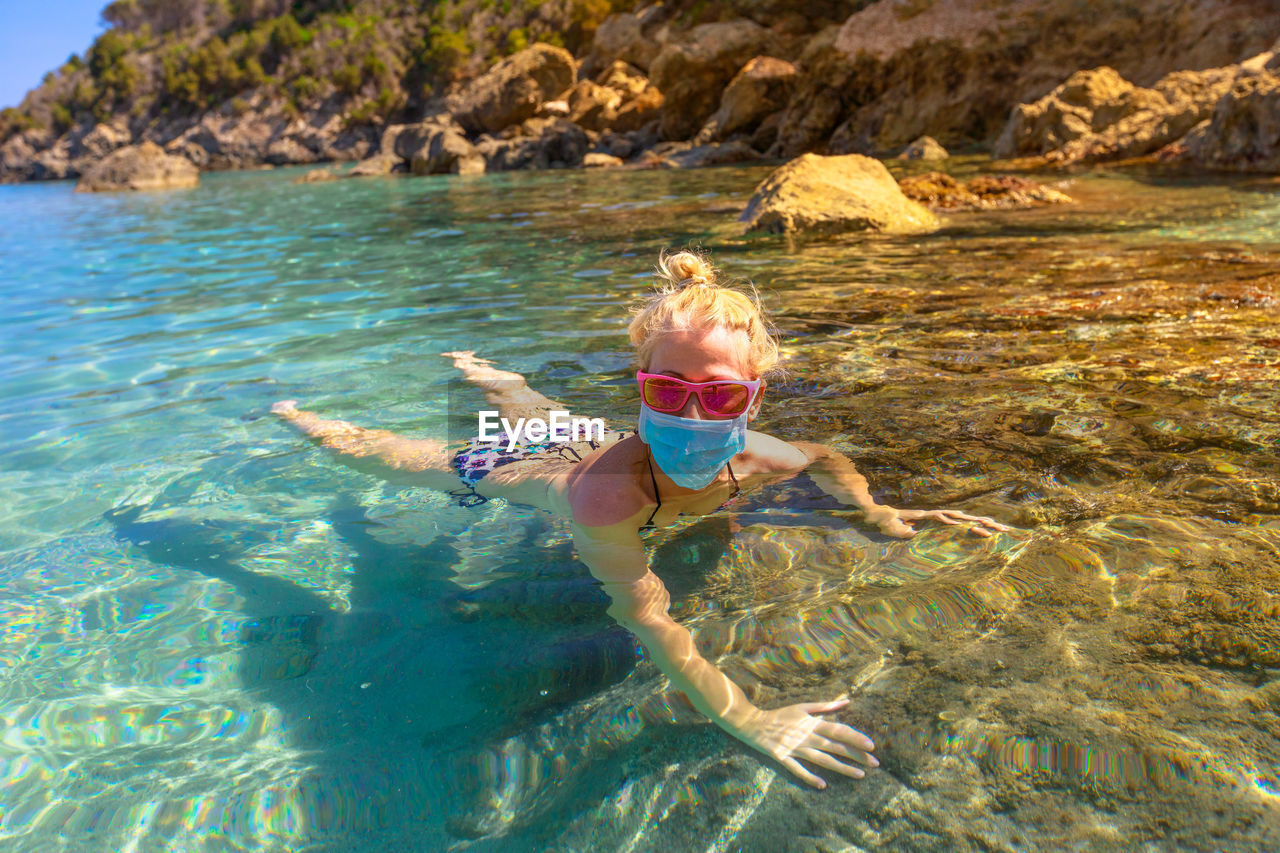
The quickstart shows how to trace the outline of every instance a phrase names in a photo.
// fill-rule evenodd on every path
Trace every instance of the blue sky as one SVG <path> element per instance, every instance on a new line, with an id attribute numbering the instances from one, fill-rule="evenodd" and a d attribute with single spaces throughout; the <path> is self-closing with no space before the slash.
<path id="1" fill-rule="evenodd" d="M 45 73 L 61 65 L 71 53 L 83 53 L 101 30 L 100 13 L 110 0 L 6 0 L 0 13 L 0 107 L 16 106 L 28 90 L 36 86 Z"/>

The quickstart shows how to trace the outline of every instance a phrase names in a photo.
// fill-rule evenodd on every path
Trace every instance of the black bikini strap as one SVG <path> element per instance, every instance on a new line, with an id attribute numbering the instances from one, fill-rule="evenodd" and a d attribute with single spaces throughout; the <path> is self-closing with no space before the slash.
<path id="1" fill-rule="evenodd" d="M 729 475 L 733 483 L 733 492 L 729 499 L 731 500 L 737 496 L 740 491 L 740 487 L 736 477 L 732 469 L 731 463 L 726 463 L 727 465 Z"/>
<path id="2" fill-rule="evenodd" d="M 653 487 L 655 498 L 657 503 L 648 521 L 644 526 L 647 527 L 652 526 L 656 513 L 661 506 L 660 496 L 653 469 L 652 458 L 651 453 L 646 444 L 646 457 Z"/>

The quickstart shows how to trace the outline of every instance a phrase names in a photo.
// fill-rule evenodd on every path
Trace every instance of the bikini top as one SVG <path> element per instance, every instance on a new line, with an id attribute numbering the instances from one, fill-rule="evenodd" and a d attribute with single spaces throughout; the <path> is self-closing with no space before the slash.
<path id="1" fill-rule="evenodd" d="M 661 499 L 653 469 L 652 454 L 647 452 L 646 457 L 657 503 L 648 520 L 639 530 L 654 529 L 653 520 L 661 506 Z M 726 463 L 729 475 L 733 484 L 733 491 L 728 499 L 720 508 L 726 506 L 736 498 L 740 491 L 740 487 L 732 469 L 731 463 Z"/>

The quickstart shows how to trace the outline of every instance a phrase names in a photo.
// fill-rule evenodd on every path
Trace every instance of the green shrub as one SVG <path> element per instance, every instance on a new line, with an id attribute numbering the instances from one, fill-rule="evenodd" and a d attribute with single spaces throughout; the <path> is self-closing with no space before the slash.
<path id="1" fill-rule="evenodd" d="M 54 103 L 51 108 L 51 119 L 53 123 L 55 133 L 60 134 L 69 129 L 73 124 L 73 117 L 69 108 L 65 105 L 61 103 Z"/>
<path id="2" fill-rule="evenodd" d="M 348 63 L 333 73 L 331 80 L 339 90 L 349 95 L 353 95 L 360 90 L 363 80 L 361 70 L 354 65 Z"/>

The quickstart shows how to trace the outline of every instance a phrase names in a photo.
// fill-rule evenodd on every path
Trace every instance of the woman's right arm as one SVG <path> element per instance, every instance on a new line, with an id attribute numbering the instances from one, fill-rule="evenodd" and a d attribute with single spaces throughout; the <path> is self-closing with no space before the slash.
<path id="1" fill-rule="evenodd" d="M 689 631 L 669 617 L 670 598 L 663 582 L 650 570 L 638 531 L 639 519 L 634 517 L 617 524 L 587 527 L 575 521 L 572 529 L 578 554 L 611 597 L 610 615 L 639 638 L 651 658 L 672 684 L 686 695 L 693 706 L 727 732 L 782 763 L 787 769 L 814 787 L 825 788 L 825 782 L 799 763 L 799 759 L 858 779 L 864 771 L 838 760 L 845 757 L 873 767 L 879 763 L 869 754 L 874 747 L 869 738 L 846 725 L 821 719 L 814 715 L 837 710 L 847 704 L 847 698 L 827 703 L 804 703 L 773 710 L 763 710 L 753 705 L 734 682 L 699 654 Z"/>

